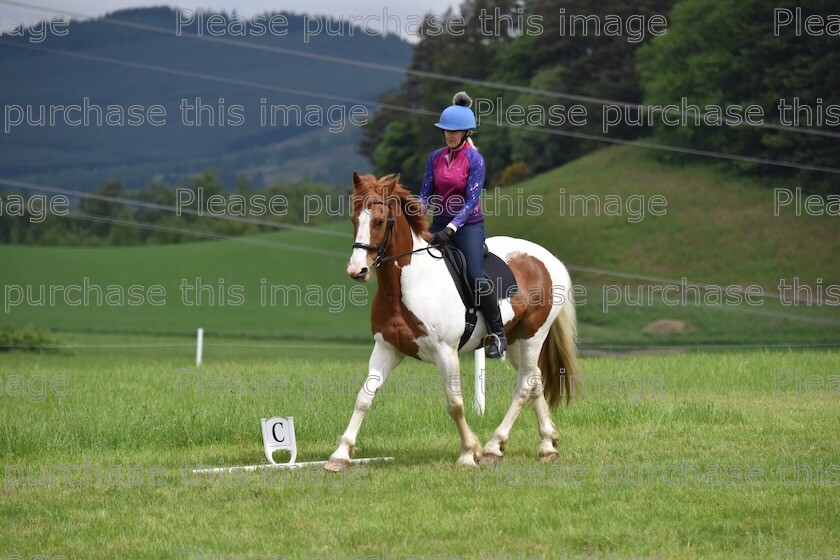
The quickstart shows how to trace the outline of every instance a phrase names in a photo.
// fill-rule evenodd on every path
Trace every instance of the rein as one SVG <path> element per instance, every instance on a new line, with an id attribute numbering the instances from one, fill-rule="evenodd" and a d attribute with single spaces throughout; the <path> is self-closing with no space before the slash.
<path id="1" fill-rule="evenodd" d="M 387 204 L 388 210 L 388 219 L 385 234 L 382 241 L 378 245 L 373 245 L 356 242 L 352 244 L 353 249 L 359 248 L 371 251 L 377 251 L 377 256 L 372 265 L 373 268 L 378 268 L 382 263 L 397 259 L 404 256 L 425 251 L 427 251 L 432 258 L 439 259 L 443 258 L 442 254 L 437 256 L 430 252 L 433 246 L 430 243 L 428 246 L 418 249 L 401 253 L 396 255 L 385 256 L 392 233 L 393 228 L 395 221 L 393 217 L 391 203 Z M 386 204 L 378 200 L 371 203 L 374 204 Z"/>
<path id="2" fill-rule="evenodd" d="M 430 250 L 434 247 L 431 243 L 425 247 L 418 249 L 401 253 L 396 255 L 387 256 L 380 259 L 380 263 L 400 258 L 400 257 L 421 252 L 426 251 L 432 258 L 436 259 L 440 259 L 444 258 L 442 254 L 438 255 L 433 254 Z M 375 261 L 373 266 L 379 266 Z"/>

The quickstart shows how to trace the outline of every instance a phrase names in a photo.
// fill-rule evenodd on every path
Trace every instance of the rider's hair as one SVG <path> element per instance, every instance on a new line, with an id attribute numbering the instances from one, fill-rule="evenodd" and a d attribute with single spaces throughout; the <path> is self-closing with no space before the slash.
<path id="1" fill-rule="evenodd" d="M 477 150 L 479 150 L 478 149 L 474 142 L 472 138 L 472 132 L 470 132 L 467 139 L 466 138 L 466 142 L 470 144 L 471 147 Z"/>

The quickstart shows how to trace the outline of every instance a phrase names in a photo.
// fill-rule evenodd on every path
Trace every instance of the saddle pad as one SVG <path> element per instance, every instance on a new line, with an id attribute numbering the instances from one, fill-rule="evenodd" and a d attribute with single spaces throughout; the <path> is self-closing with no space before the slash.
<path id="1" fill-rule="evenodd" d="M 500 300 L 512 297 L 517 291 L 518 287 L 516 279 L 507 263 L 500 257 L 493 253 L 486 252 L 484 261 L 485 275 L 493 282 L 498 295 L 497 296 Z"/>

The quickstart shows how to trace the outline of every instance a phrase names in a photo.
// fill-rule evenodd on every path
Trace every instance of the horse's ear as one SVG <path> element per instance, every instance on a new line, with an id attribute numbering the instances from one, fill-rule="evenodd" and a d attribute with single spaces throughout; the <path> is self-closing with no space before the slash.
<path id="1" fill-rule="evenodd" d="M 358 189 L 361 185 L 361 178 L 356 170 L 355 172 L 354 170 L 353 177 L 354 189 Z"/>
<path id="2" fill-rule="evenodd" d="M 399 184 L 400 175 L 399 173 L 395 173 L 382 178 L 386 180 L 384 186 L 393 192 Z"/>

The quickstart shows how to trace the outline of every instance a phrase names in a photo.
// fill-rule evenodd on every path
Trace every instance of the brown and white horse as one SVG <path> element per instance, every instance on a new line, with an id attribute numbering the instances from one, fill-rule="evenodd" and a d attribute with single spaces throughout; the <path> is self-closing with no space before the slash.
<path id="1" fill-rule="evenodd" d="M 559 435 L 549 414 L 565 394 L 568 402 L 573 378 L 578 372 L 576 349 L 576 316 L 571 294 L 571 281 L 565 266 L 545 248 L 525 240 L 497 236 L 485 240 L 489 249 L 508 263 L 518 283 L 517 294 L 499 303 L 509 343 L 507 355 L 519 374 L 511 405 L 499 427 L 484 448 L 466 423 L 460 385 L 458 345 L 464 329 L 465 308 L 449 273 L 436 248 L 427 251 L 431 237 L 417 199 L 399 184 L 398 174 L 380 178 L 354 173 L 353 211 L 354 247 L 346 270 L 357 281 L 367 281 L 375 267 L 379 284 L 372 303 L 371 327 L 375 342 L 369 361 L 368 377 L 358 395 L 350 423 L 324 468 L 337 472 L 349 467 L 359 429 L 376 392 L 406 355 L 437 365 L 441 373 L 449 413 L 456 424 L 462 442 L 458 466 L 476 466 L 478 461 L 489 464 L 500 459 L 516 418 L 527 401 L 532 401 L 539 422 L 539 458 L 545 462 L 559 459 L 556 444 Z M 480 346 L 488 331 L 480 314 L 477 327 L 462 351 L 471 351 Z"/>

